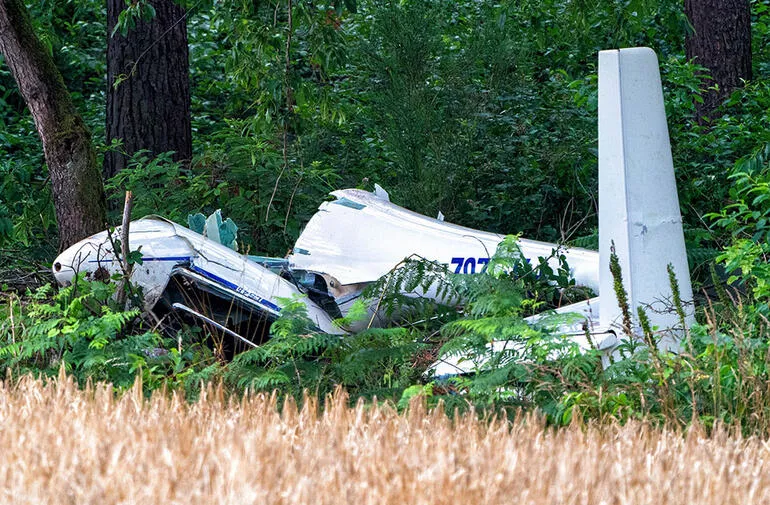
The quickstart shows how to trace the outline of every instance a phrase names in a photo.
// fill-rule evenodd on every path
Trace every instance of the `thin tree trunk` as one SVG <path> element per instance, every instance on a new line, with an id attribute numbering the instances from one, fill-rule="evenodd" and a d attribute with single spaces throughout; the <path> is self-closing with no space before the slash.
<path id="1" fill-rule="evenodd" d="M 108 84 L 106 121 L 107 141 L 122 140 L 124 154 L 113 151 L 106 153 L 104 167 L 105 177 L 110 177 L 127 166 L 128 156 L 146 148 L 153 156 L 168 151 L 175 151 L 174 160 L 189 161 L 192 154 L 188 50 L 185 10 L 170 0 L 148 0 L 155 10 L 155 16 L 150 22 L 141 21 L 124 36 L 119 32 L 111 36 L 121 11 L 126 7 L 125 0 L 108 0 Z"/>
<path id="2" fill-rule="evenodd" d="M 30 110 L 41 141 L 52 184 L 52 191 L 58 224 L 60 248 L 64 248 L 104 228 L 106 224 L 106 211 L 104 190 L 90 133 L 82 119 L 75 109 L 62 77 L 52 58 L 34 33 L 27 10 L 21 0 L 0 0 L 0 49 Z"/>
<path id="3" fill-rule="evenodd" d="M 687 36 L 685 43 L 687 58 L 706 68 L 714 81 L 709 84 L 718 86 L 718 90 L 711 90 L 704 94 L 704 103 L 698 105 L 698 116 L 701 121 L 707 116 L 735 89 L 743 85 L 743 80 L 751 80 L 751 13 L 749 0 L 684 0 L 685 11 L 694 31 Z"/>

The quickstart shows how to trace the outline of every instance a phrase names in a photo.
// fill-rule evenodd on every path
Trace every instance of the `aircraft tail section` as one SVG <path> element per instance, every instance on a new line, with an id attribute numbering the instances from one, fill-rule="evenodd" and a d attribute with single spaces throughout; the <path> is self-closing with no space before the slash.
<path id="1" fill-rule="evenodd" d="M 657 57 L 650 48 L 631 48 L 627 49 L 600 51 L 599 56 L 599 208 L 601 327 L 617 326 L 621 323 L 621 312 L 618 305 L 609 268 L 611 249 L 613 243 L 623 271 L 623 281 L 634 318 L 638 306 L 644 307 L 653 325 L 663 330 L 661 348 L 676 349 L 678 345 L 677 333 L 665 330 L 681 327 L 679 317 L 671 309 L 672 296 L 666 266 L 671 264 L 678 279 L 682 300 L 686 302 L 687 324 L 694 322 L 691 302 L 693 297 L 686 252 Z"/>

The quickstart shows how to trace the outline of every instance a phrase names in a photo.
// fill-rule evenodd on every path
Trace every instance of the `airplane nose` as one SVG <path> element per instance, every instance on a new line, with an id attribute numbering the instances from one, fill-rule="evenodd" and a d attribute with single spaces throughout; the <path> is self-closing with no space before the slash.
<path id="1" fill-rule="evenodd" d="M 106 254 L 102 238 L 99 234 L 84 240 L 71 246 L 60 254 L 54 261 L 52 265 L 52 272 L 58 284 L 63 286 L 71 284 L 74 277 L 79 273 L 87 273 L 98 268 L 100 264 L 96 259 Z"/>
<path id="2" fill-rule="evenodd" d="M 74 266 L 74 253 L 71 248 L 66 250 L 55 259 L 52 265 L 52 272 L 58 284 L 63 286 L 70 285 L 76 273 Z"/>

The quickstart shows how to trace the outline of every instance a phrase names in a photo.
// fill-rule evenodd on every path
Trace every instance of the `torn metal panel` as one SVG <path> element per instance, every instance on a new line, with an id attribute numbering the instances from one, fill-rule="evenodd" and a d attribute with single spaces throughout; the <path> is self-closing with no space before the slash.
<path id="1" fill-rule="evenodd" d="M 143 288 L 147 309 L 156 303 L 166 286 L 172 269 L 178 264 L 189 262 L 195 253 L 188 240 L 182 235 L 175 233 L 175 224 L 160 218 L 145 218 L 131 224 L 130 247 L 135 250 L 141 247 L 143 258 L 143 265 L 135 265 L 132 281 Z M 106 279 L 112 275 L 121 272 L 120 262 L 113 252 L 113 248 L 108 232 L 105 231 L 94 235 L 70 247 L 57 257 L 53 265 L 53 272 L 59 284 L 64 285 L 69 284 L 76 273 L 85 273 L 87 278 Z M 112 233 L 114 240 L 119 237 L 119 229 Z"/>

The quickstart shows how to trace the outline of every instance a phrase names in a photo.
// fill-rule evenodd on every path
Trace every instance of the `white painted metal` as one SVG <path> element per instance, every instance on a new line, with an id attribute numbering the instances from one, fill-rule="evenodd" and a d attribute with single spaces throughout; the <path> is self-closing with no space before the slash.
<path id="1" fill-rule="evenodd" d="M 445 264 L 453 271 L 459 268 L 459 273 L 479 273 L 505 236 L 472 229 L 448 223 L 407 210 L 366 191 L 354 189 L 346 189 L 331 193 L 337 200 L 322 203 L 318 211 L 311 219 L 298 239 L 289 260 L 292 269 L 328 274 L 344 285 L 376 281 L 406 258 L 414 255 Z M 597 291 L 599 287 L 599 257 L 597 252 L 578 248 L 562 249 L 576 282 Z M 534 263 L 541 257 L 548 257 L 559 245 L 520 238 L 519 244 L 523 255 Z M 552 260 L 553 267 L 557 266 L 557 260 Z"/>
<path id="2" fill-rule="evenodd" d="M 343 334 L 342 330 L 333 324 L 329 315 L 300 292 L 297 287 L 278 275 L 224 246 L 186 228 L 161 218 L 153 216 L 131 222 L 130 231 L 130 249 L 141 251 L 144 263 L 136 266 L 132 275 L 132 281 L 143 288 L 146 308 L 152 308 L 166 288 L 172 269 L 180 265 L 187 265 L 194 272 L 230 288 L 264 311 L 278 315 L 283 300 L 301 296 L 312 321 L 323 331 L 334 334 Z M 70 247 L 55 260 L 53 267 L 55 277 L 60 284 L 65 285 L 71 281 L 76 272 L 94 273 L 101 267 L 111 274 L 121 271 L 106 231 L 92 236 Z M 114 236 L 121 235 L 118 227 Z"/>
<path id="3" fill-rule="evenodd" d="M 599 52 L 599 186 L 600 294 L 602 301 L 600 321 L 602 327 L 619 326 L 620 314 L 609 269 L 610 249 L 613 240 L 623 273 L 623 280 L 634 316 L 638 306 L 646 307 L 652 324 L 661 330 L 663 348 L 676 349 L 678 338 L 670 329 L 680 326 L 678 318 L 670 309 L 671 292 L 666 267 L 671 263 L 678 278 L 682 299 L 691 303 L 692 291 L 686 254 L 657 57 L 649 47 L 603 51 Z M 691 304 L 688 309 L 688 323 L 693 321 Z"/>
<path id="4" fill-rule="evenodd" d="M 374 195 L 386 201 L 390 201 L 389 193 L 381 186 L 379 184 L 375 183 L 374 187 L 375 191 L 374 190 Z"/>
<path id="5" fill-rule="evenodd" d="M 601 350 L 605 350 L 607 342 L 616 343 L 614 335 L 608 332 L 598 324 L 600 311 L 600 297 L 588 300 L 556 309 L 553 314 L 565 315 L 570 314 L 574 316 L 571 323 L 560 324 L 555 328 L 549 328 L 546 323 L 547 319 L 551 314 L 537 315 L 527 318 L 527 322 L 533 325 L 543 325 L 547 329 L 556 333 L 559 337 L 574 343 L 584 352 L 594 346 Z M 526 344 L 522 341 L 513 341 L 497 340 L 487 345 L 485 354 L 471 357 L 466 354 L 459 354 L 443 356 L 432 365 L 426 373 L 438 378 L 471 373 L 484 367 L 495 354 L 504 350 L 523 350 Z M 586 334 L 586 325 L 591 339 Z"/>

